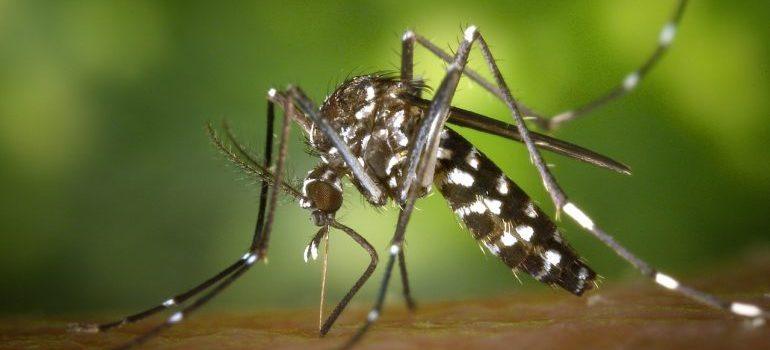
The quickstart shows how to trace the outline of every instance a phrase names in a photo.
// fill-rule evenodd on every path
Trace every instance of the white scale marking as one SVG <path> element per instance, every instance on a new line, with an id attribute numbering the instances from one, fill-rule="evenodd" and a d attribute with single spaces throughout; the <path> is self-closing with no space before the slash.
<path id="1" fill-rule="evenodd" d="M 470 42 L 473 40 L 477 30 L 477 27 L 474 25 L 470 25 L 464 32 L 464 37 L 465 41 Z"/>
<path id="2" fill-rule="evenodd" d="M 505 231 L 503 235 L 501 237 L 501 242 L 506 246 L 512 246 L 518 242 L 518 241 L 515 236 L 512 235 L 510 231 Z"/>
<path id="3" fill-rule="evenodd" d="M 179 322 L 183 319 L 184 316 L 182 312 L 176 312 L 170 317 L 169 318 L 167 322 L 173 324 L 175 324 Z"/>
<path id="4" fill-rule="evenodd" d="M 396 177 L 394 176 L 392 177 L 390 177 L 389 180 L 388 185 L 392 188 L 396 188 L 398 186 Z"/>
<path id="5" fill-rule="evenodd" d="M 405 118 L 404 111 L 405 110 L 399 110 L 399 111 L 395 113 L 391 123 L 393 128 L 400 128 Z"/>
<path id="6" fill-rule="evenodd" d="M 379 316 L 379 312 L 376 310 L 371 310 L 367 316 L 367 320 L 370 322 L 373 322 L 377 320 Z"/>
<path id="7" fill-rule="evenodd" d="M 390 253 L 391 255 L 395 255 L 399 253 L 400 252 L 400 248 L 397 244 L 393 244 L 390 248 Z"/>
<path id="8" fill-rule="evenodd" d="M 484 203 L 490 211 L 491 212 L 497 215 L 501 214 L 501 209 L 502 203 L 500 200 L 485 198 L 483 199 Z"/>
<path id="9" fill-rule="evenodd" d="M 390 175 L 394 166 L 402 161 L 403 157 L 402 159 L 398 154 L 393 156 L 389 159 L 389 160 L 387 165 L 385 171 L 387 175 Z"/>
<path id="10" fill-rule="evenodd" d="M 249 257 L 250 258 L 246 259 L 246 264 L 248 265 L 252 265 L 257 259 L 257 255 L 256 253 L 252 253 Z"/>
<path id="11" fill-rule="evenodd" d="M 639 76 L 638 72 L 633 72 L 626 76 L 622 84 L 624 90 L 629 91 L 635 88 L 639 81 L 640 76 Z"/>
<path id="12" fill-rule="evenodd" d="M 515 228 L 515 229 L 517 233 L 520 237 L 526 241 L 530 241 L 534 233 L 534 229 L 531 226 L 527 225 L 520 225 Z"/>
<path id="13" fill-rule="evenodd" d="M 275 97 L 276 93 L 277 93 L 276 89 L 272 88 L 271 87 L 268 91 L 268 96 L 272 98 Z"/>
<path id="14" fill-rule="evenodd" d="M 438 152 L 437 158 L 442 159 L 451 159 L 453 155 L 453 154 L 452 150 L 447 149 L 439 147 Z"/>
<path id="15" fill-rule="evenodd" d="M 394 133 L 394 137 L 396 138 L 397 142 L 400 146 L 407 146 L 409 141 L 405 134 L 400 130 L 396 130 Z"/>
<path id="16" fill-rule="evenodd" d="M 162 305 L 167 308 L 172 306 L 176 304 L 174 298 L 172 298 L 165 301 L 164 301 Z"/>
<path id="17" fill-rule="evenodd" d="M 471 149 L 465 159 L 466 163 L 476 170 L 478 170 L 479 166 L 479 161 L 477 157 L 478 151 L 475 149 Z"/>
<path id="18" fill-rule="evenodd" d="M 479 198 L 468 206 L 461 207 L 455 210 L 455 213 L 462 218 L 467 215 L 471 213 L 475 213 L 482 214 L 488 210 L 488 206 L 483 202 L 483 199 Z"/>
<path id="19" fill-rule="evenodd" d="M 659 272 L 655 274 L 655 282 L 665 288 L 673 290 L 677 289 L 679 286 L 679 282 L 677 281 L 673 278 L 669 276 Z"/>
<path id="20" fill-rule="evenodd" d="M 751 317 L 756 317 L 762 315 L 762 310 L 754 305 L 737 302 L 731 303 L 730 310 L 734 313 L 742 316 Z"/>
<path id="21" fill-rule="evenodd" d="M 374 109 L 376 105 L 374 101 L 373 101 L 368 104 L 359 110 L 357 111 L 355 115 L 356 119 L 360 120 L 370 115 Z"/>
<path id="22" fill-rule="evenodd" d="M 661 31 L 660 35 L 659 40 L 660 45 L 664 46 L 668 46 L 673 40 L 675 36 L 676 32 L 676 27 L 674 23 L 667 23 L 663 28 Z"/>
<path id="23" fill-rule="evenodd" d="M 366 89 L 367 96 L 366 94 L 366 100 L 369 101 L 373 100 L 375 96 L 375 91 L 374 87 L 370 85 Z"/>
<path id="24" fill-rule="evenodd" d="M 547 263 L 551 265 L 556 266 L 560 263 L 562 257 L 561 254 L 554 250 L 549 250 L 545 252 L 545 259 Z"/>
<path id="25" fill-rule="evenodd" d="M 505 195 L 509 193 L 509 188 L 508 181 L 505 175 L 501 175 L 498 179 L 497 186 L 497 191 L 501 194 Z"/>
<path id="26" fill-rule="evenodd" d="M 402 37 L 402 41 L 405 41 L 410 39 L 414 37 L 415 35 L 413 31 L 409 30 L 405 32 Z"/>
<path id="27" fill-rule="evenodd" d="M 589 230 L 593 230 L 595 226 L 592 220 L 581 210 L 572 203 L 568 202 L 563 208 L 564 212 L 568 214 L 571 217 L 579 224 L 583 227 Z"/>
<path id="28" fill-rule="evenodd" d="M 315 260 L 318 258 L 318 247 L 316 243 L 314 241 L 310 246 L 310 251 L 312 259 Z"/>
<path id="29" fill-rule="evenodd" d="M 474 181 L 474 177 L 469 173 L 463 171 L 457 168 L 456 168 L 449 172 L 448 177 L 448 182 L 454 184 L 461 185 L 465 187 L 469 187 L 473 185 Z"/>
<path id="30" fill-rule="evenodd" d="M 354 136 L 355 136 L 355 131 L 353 126 L 349 126 L 351 127 L 343 127 L 340 133 L 346 143 L 347 142 Z"/>
<path id="31" fill-rule="evenodd" d="M 586 267 L 581 267 L 578 273 L 578 279 L 576 287 L 577 290 L 582 290 L 585 285 L 586 280 L 588 276 L 588 271 Z"/>

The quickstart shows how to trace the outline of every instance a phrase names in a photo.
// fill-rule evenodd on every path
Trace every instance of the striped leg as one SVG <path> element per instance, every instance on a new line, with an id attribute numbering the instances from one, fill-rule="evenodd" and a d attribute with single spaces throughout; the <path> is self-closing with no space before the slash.
<path id="1" fill-rule="evenodd" d="M 454 59 L 447 69 L 447 73 L 436 91 L 426 118 L 422 120 L 409 153 L 407 167 L 407 174 L 402 185 L 401 198 L 402 207 L 400 211 L 394 235 L 391 241 L 391 245 L 383 279 L 374 305 L 368 314 L 365 323 L 358 330 L 342 347 L 346 349 L 353 347 L 363 337 L 380 315 L 395 262 L 402 250 L 407 226 L 414 208 L 418 194 L 426 187 L 432 180 L 435 169 L 439 136 L 447 117 L 450 104 L 468 57 L 472 43 L 478 37 L 474 26 L 465 31 L 465 39 L 460 45 Z"/>
<path id="2" fill-rule="evenodd" d="M 306 262 L 311 259 L 315 260 L 318 255 L 318 247 L 322 238 L 327 234 L 329 226 L 344 232 L 363 248 L 370 256 L 370 263 L 367 268 L 320 326 L 319 332 L 322 337 L 327 333 L 347 306 L 349 302 L 366 282 L 374 271 L 378 262 L 378 256 L 375 250 L 368 241 L 352 229 L 336 221 L 333 214 L 339 208 L 342 194 L 338 176 L 329 172 L 329 168 L 321 164 L 309 173 L 301 191 L 284 182 L 280 182 L 281 188 L 285 193 L 295 198 L 300 203 L 306 203 L 313 211 L 327 211 L 329 215 L 320 216 L 315 212 L 313 216 L 317 223 L 323 223 L 323 225 L 312 239 L 302 255 Z M 269 169 L 261 166 L 245 149 L 231 132 L 229 127 L 226 123 L 224 127 L 231 142 L 240 151 L 240 157 L 236 157 L 219 140 L 209 126 L 209 133 L 215 145 L 233 162 L 248 172 L 274 185 L 279 184 Z M 339 191 L 340 197 L 330 196 L 328 191 L 318 191 L 325 186 L 316 186 L 320 183 L 324 183 Z M 247 165 L 243 163 L 244 159 L 248 161 Z M 328 199 L 326 203 L 322 198 Z"/>
<path id="3" fill-rule="evenodd" d="M 537 126 L 545 130 L 552 130 L 572 120 L 579 118 L 632 91 L 647 74 L 660 60 L 672 43 L 688 0 L 679 0 L 675 9 L 669 20 L 661 30 L 656 48 L 637 69 L 628 74 L 621 82 L 602 95 L 576 108 L 565 111 L 549 117 L 530 108 L 520 103 L 519 108 L 527 117 L 533 119 Z M 452 63 L 453 57 L 436 45 L 424 37 L 410 30 L 403 35 L 403 42 L 416 42 L 447 63 Z M 503 92 L 494 84 L 488 81 L 476 72 L 470 69 L 465 69 L 463 73 L 472 80 L 500 99 L 504 100 Z"/>
<path id="4" fill-rule="evenodd" d="M 648 264 L 634 255 L 624 247 L 615 241 L 613 237 L 601 229 L 575 204 L 568 200 L 566 193 L 562 190 L 545 164 L 531 139 L 518 107 L 507 86 L 483 37 L 479 33 L 478 42 L 484 57 L 499 87 L 510 110 L 531 157 L 543 180 L 545 187 L 557 208 L 562 210 L 568 216 L 609 247 L 617 254 L 634 266 L 644 275 L 654 279 L 657 284 L 700 302 L 713 307 L 731 312 L 737 315 L 750 318 L 768 318 L 768 312 L 754 305 L 737 302 L 730 302 L 722 300 L 714 296 L 680 284 L 670 276 L 658 272 Z"/>
<path id="5" fill-rule="evenodd" d="M 258 228 L 257 232 L 260 239 L 255 239 L 249 250 L 241 259 L 236 262 L 234 270 L 218 284 L 214 285 L 211 290 L 182 309 L 174 313 L 163 323 L 155 327 L 124 344 L 117 349 L 128 349 L 146 342 L 164 330 L 180 322 L 186 317 L 212 299 L 246 272 L 255 262 L 265 258 L 261 253 L 266 252 L 266 242 L 273 225 L 278 194 L 281 190 L 281 187 L 273 186 L 266 206 L 260 207 L 260 214 L 257 221 Z M 291 116 L 294 112 L 293 106 L 286 104 L 283 121 L 282 130 L 280 135 L 278 157 L 275 168 L 274 177 L 275 181 L 280 184 L 285 164 L 288 147 L 287 141 L 291 125 Z M 268 138 L 272 143 L 272 132 Z M 267 162 L 265 168 L 270 167 Z"/>
<path id="6" fill-rule="evenodd" d="M 231 275 L 244 266 L 254 262 L 254 256 L 257 242 L 261 241 L 266 211 L 268 182 L 263 180 L 261 186 L 259 206 L 252 245 L 248 252 L 239 259 L 217 274 L 192 288 L 182 293 L 176 295 L 155 306 L 115 321 L 99 324 L 82 324 L 70 325 L 70 331 L 91 333 L 102 332 L 142 320 L 155 314 L 180 305 L 227 277 Z M 265 143 L 264 166 L 270 168 L 272 155 L 275 111 L 273 102 L 269 102 L 267 112 L 266 139 Z"/>

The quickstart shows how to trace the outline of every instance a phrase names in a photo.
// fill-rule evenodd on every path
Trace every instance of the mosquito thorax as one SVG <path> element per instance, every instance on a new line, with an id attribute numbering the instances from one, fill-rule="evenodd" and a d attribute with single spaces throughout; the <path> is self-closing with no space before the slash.
<path id="1" fill-rule="evenodd" d="M 382 75 L 366 75 L 352 78 L 343 83 L 327 97 L 320 109 L 321 114 L 338 133 L 343 141 L 369 174 L 387 190 L 389 198 L 398 198 L 397 190 L 402 182 L 403 168 L 413 132 L 422 116 L 422 109 L 409 103 L 407 97 L 419 92 L 421 88 L 420 84 L 402 81 L 398 79 Z M 319 155 L 324 163 L 347 172 L 347 167 L 338 151 L 324 135 L 320 129 L 311 125 L 308 135 L 308 142 Z M 372 204 L 381 205 L 386 203 L 375 199 L 367 198 Z M 360 185 L 352 178 L 353 183 L 360 189 Z"/>

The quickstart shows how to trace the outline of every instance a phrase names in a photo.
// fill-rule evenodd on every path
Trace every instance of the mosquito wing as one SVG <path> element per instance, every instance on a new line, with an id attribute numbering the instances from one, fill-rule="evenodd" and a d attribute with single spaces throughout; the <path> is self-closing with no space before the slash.
<path id="1" fill-rule="evenodd" d="M 628 166 L 609 157 L 568 142 L 535 132 L 530 131 L 531 138 L 537 147 L 546 150 L 600 167 L 612 170 L 627 175 L 631 174 L 631 170 Z M 519 142 L 523 142 L 516 126 L 470 111 L 455 107 L 450 107 L 448 123 L 459 126 L 468 128 L 499 136 Z M 429 108 L 430 101 L 412 96 L 408 96 L 409 101 L 423 109 Z"/>

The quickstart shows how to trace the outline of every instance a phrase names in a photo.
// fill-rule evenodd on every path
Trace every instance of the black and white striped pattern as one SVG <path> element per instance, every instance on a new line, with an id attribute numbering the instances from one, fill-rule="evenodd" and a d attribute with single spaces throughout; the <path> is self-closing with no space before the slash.
<path id="1" fill-rule="evenodd" d="M 559 286 L 579 296 L 591 287 L 596 274 L 578 256 L 562 238 L 555 224 L 531 200 L 524 191 L 508 178 L 494 163 L 462 136 L 448 128 L 442 132 L 437 166 L 434 182 L 455 213 L 467 227 L 475 238 L 513 270 L 523 270 L 542 282 Z"/>

